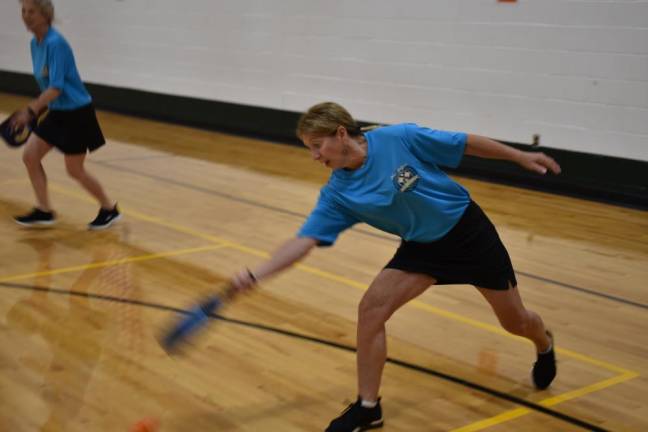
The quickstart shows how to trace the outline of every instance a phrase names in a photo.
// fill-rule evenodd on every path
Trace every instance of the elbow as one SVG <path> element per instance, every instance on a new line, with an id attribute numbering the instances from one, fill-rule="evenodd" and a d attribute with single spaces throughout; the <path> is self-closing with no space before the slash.
<path id="1" fill-rule="evenodd" d="M 468 134 L 466 140 L 464 151 L 465 155 L 475 156 L 479 155 L 478 148 L 480 141 L 480 137 L 476 135 Z"/>
<path id="2" fill-rule="evenodd" d="M 319 245 L 320 242 L 317 239 L 309 237 L 304 237 L 303 240 L 305 244 L 304 245 L 304 256 L 310 253 L 315 247 Z"/>
<path id="3" fill-rule="evenodd" d="M 62 91 L 62 86 L 53 86 L 48 88 L 48 95 L 52 100 L 55 99 L 61 95 Z"/>

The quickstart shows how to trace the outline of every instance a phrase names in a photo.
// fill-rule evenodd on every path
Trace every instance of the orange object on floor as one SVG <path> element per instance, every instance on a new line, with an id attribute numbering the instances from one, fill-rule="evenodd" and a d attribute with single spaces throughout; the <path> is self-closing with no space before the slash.
<path id="1" fill-rule="evenodd" d="M 159 420 L 152 418 L 145 418 L 136 422 L 131 428 L 128 432 L 157 432 L 159 425 Z"/>

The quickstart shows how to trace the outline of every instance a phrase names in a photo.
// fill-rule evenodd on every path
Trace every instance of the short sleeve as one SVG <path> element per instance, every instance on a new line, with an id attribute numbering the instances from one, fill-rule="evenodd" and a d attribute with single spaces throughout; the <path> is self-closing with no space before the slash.
<path id="1" fill-rule="evenodd" d="M 49 87 L 62 90 L 64 86 L 66 69 L 68 64 L 71 53 L 69 53 L 69 47 L 62 41 L 56 41 L 49 47 L 48 56 Z"/>
<path id="2" fill-rule="evenodd" d="M 407 139 L 407 146 L 414 156 L 423 161 L 453 168 L 459 166 L 465 150 L 467 134 L 463 132 L 456 132 L 437 130 L 419 126 L 415 124 L 406 124 L 405 128 Z"/>
<path id="3" fill-rule="evenodd" d="M 317 204 L 297 234 L 298 237 L 307 237 L 316 239 L 319 246 L 330 246 L 334 244 L 340 233 L 354 225 L 358 220 L 349 214 L 330 197 L 330 192 L 326 191 L 326 185 L 321 191 Z"/>

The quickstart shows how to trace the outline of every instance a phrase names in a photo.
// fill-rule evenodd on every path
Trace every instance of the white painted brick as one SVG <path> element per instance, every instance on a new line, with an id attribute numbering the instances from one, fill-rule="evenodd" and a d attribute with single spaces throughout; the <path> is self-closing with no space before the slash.
<path id="1" fill-rule="evenodd" d="M 541 133 L 543 145 L 587 152 L 648 160 L 648 0 L 523 0 L 511 5 L 488 0 L 353 0 L 185 0 L 57 0 L 57 25 L 73 46 L 81 74 L 89 82 L 259 106 L 300 111 L 321 100 L 335 100 L 347 106 L 359 119 L 381 122 L 412 121 L 438 128 L 480 133 L 504 140 L 529 142 L 533 133 Z M 0 69 L 31 72 L 28 44 L 30 38 L 21 21 L 18 1 L 0 2 Z"/>

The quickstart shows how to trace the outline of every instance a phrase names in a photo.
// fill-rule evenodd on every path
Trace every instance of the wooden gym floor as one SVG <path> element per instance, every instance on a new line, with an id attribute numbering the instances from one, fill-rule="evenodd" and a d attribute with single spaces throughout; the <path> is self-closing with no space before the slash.
<path id="1" fill-rule="evenodd" d="M 23 229 L 14 224 L 11 217 L 31 208 L 34 197 L 18 150 L 0 149 L 0 431 L 127 431 L 136 420 L 151 416 L 161 421 L 160 431 L 319 431 L 355 397 L 354 339 L 356 307 L 369 282 L 395 250 L 397 239 L 361 225 L 344 234 L 335 247 L 318 250 L 303 262 L 226 309 L 182 357 L 170 358 L 158 345 L 155 338 L 170 321 L 202 295 L 222 287 L 228 276 L 243 266 L 256 264 L 296 231 L 314 203 L 327 173 L 302 149 L 100 112 L 100 122 L 110 143 L 89 157 L 87 165 L 123 209 L 124 220 L 105 232 L 89 232 L 84 227 L 95 215 L 98 206 L 65 172 L 61 155 L 54 151 L 45 160 L 52 200 L 60 220 L 52 229 Z M 389 357 L 383 380 L 384 431 L 648 431 L 648 213 L 466 179 L 459 179 L 494 221 L 511 254 L 526 305 L 541 314 L 556 336 L 560 375 L 548 391 L 534 391 L 528 375 L 535 356 L 531 345 L 502 331 L 484 299 L 470 286 L 437 286 L 403 308 L 389 322 Z M 0 93 L 0 119 L 25 103 L 26 99 Z"/>

